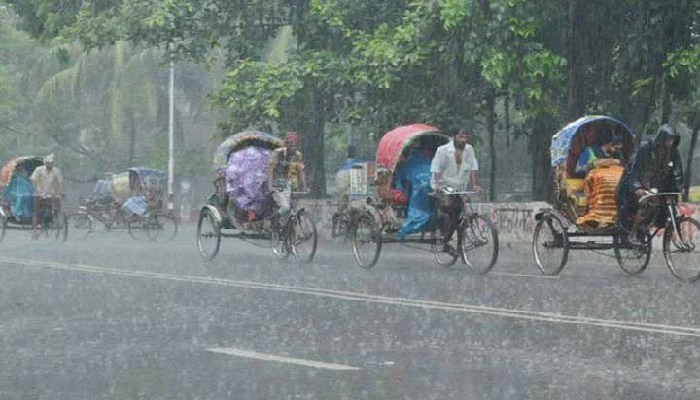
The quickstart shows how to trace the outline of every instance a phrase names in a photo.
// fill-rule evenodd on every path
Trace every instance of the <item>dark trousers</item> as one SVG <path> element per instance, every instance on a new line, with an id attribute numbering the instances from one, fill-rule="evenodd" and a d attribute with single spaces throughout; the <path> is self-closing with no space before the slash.
<path id="1" fill-rule="evenodd" d="M 445 195 L 437 195 L 438 219 L 438 228 L 441 232 L 446 240 L 450 239 L 457 227 L 459 217 L 464 209 L 464 205 L 461 197 Z"/>
<path id="2" fill-rule="evenodd" d="M 56 209 L 60 209 L 61 203 L 60 197 L 44 197 L 34 195 L 34 208 L 33 227 L 36 228 L 37 227 L 45 209 L 53 207 Z"/>

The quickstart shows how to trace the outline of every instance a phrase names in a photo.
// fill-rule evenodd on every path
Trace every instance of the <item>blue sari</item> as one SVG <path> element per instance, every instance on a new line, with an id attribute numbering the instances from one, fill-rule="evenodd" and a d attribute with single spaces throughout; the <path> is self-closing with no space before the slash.
<path id="1" fill-rule="evenodd" d="M 12 214 L 18 219 L 30 218 L 33 217 L 33 200 L 34 188 L 28 176 L 15 174 L 12 178 L 10 183 L 5 190 L 2 198 L 12 204 Z"/>
<path id="2" fill-rule="evenodd" d="M 407 193 L 409 198 L 409 203 L 407 215 L 404 221 L 402 229 L 399 232 L 399 238 L 402 239 L 409 234 L 422 231 L 429 223 L 433 214 L 433 208 L 429 198 L 431 172 L 430 174 L 431 160 L 424 155 L 421 151 L 414 151 L 402 164 L 395 174 L 396 180 L 395 184 L 397 188 Z"/>

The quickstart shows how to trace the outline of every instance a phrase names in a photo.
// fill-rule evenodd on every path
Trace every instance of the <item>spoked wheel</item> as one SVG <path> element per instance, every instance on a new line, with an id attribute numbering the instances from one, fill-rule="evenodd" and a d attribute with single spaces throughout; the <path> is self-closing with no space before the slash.
<path id="1" fill-rule="evenodd" d="M 615 235 L 614 240 L 614 251 L 619 267 L 626 273 L 630 275 L 637 275 L 642 273 L 647 267 L 649 263 L 652 249 L 652 238 L 650 234 L 644 233 L 641 237 L 633 241 L 628 240 L 626 235 Z"/>
<path id="2" fill-rule="evenodd" d="M 200 213 L 197 227 L 196 236 L 198 251 L 206 260 L 213 260 L 218 253 L 221 241 L 221 226 L 219 222 L 209 209 L 204 208 Z"/>
<path id="3" fill-rule="evenodd" d="M 359 217 L 356 225 L 353 230 L 352 235 L 352 248 L 355 259 L 360 266 L 364 268 L 370 268 L 374 266 L 378 260 L 381 251 L 382 243 L 382 228 L 372 215 L 368 214 L 364 214 Z"/>
<path id="4" fill-rule="evenodd" d="M 456 229 L 452 234 L 449 240 L 446 241 L 445 239 L 439 231 L 434 232 L 435 237 L 435 241 L 431 246 L 434 256 L 434 258 L 437 264 L 444 267 L 451 267 L 456 263 L 459 257 L 459 246 L 460 242 L 459 233 Z"/>
<path id="5" fill-rule="evenodd" d="M 74 235 L 76 239 L 83 240 L 87 238 L 92 232 L 94 228 L 94 222 L 92 217 L 88 213 L 84 212 L 78 212 L 80 213 L 72 214 L 68 219 L 68 225 L 71 225 L 71 231 L 76 233 L 71 233 L 71 235 Z"/>
<path id="6" fill-rule="evenodd" d="M 134 215 L 129 217 L 127 224 L 129 236 L 138 241 L 144 241 L 151 240 L 149 230 L 148 218 Z"/>
<path id="7" fill-rule="evenodd" d="M 178 230 L 178 225 L 176 220 L 170 213 L 158 213 L 149 217 L 147 221 L 148 226 L 147 233 L 150 240 L 161 242 L 165 242 L 173 240 L 177 234 Z"/>
<path id="8" fill-rule="evenodd" d="M 552 214 L 544 214 L 536 225 L 533 236 L 533 253 L 536 264 L 541 271 L 543 275 L 553 276 L 559 274 L 567 262 L 569 249 L 569 245 L 567 232 L 561 220 L 556 216 Z"/>
<path id="9" fill-rule="evenodd" d="M 673 275 L 680 280 L 686 282 L 693 282 L 700 279 L 700 222 L 690 217 L 684 217 L 677 220 L 676 225 L 678 232 L 673 229 L 673 225 L 669 224 L 666 228 L 663 239 L 663 251 L 666 263 Z"/>
<path id="10" fill-rule="evenodd" d="M 6 233 L 8 221 L 6 217 L 0 217 L 0 240 L 1 242 L 4 238 Z"/>
<path id="11" fill-rule="evenodd" d="M 292 220 L 292 225 L 289 230 L 290 234 L 290 239 L 292 251 L 298 264 L 302 265 L 310 263 L 313 259 L 317 250 L 318 236 L 315 222 L 303 211 L 297 214 Z"/>
<path id="12" fill-rule="evenodd" d="M 463 261 L 469 266 L 471 270 L 480 274 L 486 274 L 494 267 L 497 261 L 499 252 L 499 241 L 497 232 L 495 228 L 489 220 L 478 215 L 474 215 L 471 219 L 470 223 L 464 223 L 461 232 L 461 249 Z"/>

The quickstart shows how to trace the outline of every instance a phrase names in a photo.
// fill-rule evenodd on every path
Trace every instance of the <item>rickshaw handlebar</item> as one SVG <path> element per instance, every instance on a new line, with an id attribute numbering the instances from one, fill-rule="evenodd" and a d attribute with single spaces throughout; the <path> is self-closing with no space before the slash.
<path id="1" fill-rule="evenodd" d="M 652 198 L 658 197 L 662 197 L 666 198 L 671 197 L 677 197 L 681 195 L 683 193 L 677 192 L 666 192 L 660 193 L 652 191 L 646 191 L 647 194 L 646 194 L 639 199 L 639 203 L 642 204 Z"/>
<path id="2" fill-rule="evenodd" d="M 451 192 L 447 192 L 441 191 L 439 192 L 432 192 L 428 195 L 430 196 L 449 195 L 459 196 L 476 195 L 479 193 L 475 191 L 469 191 Z"/>

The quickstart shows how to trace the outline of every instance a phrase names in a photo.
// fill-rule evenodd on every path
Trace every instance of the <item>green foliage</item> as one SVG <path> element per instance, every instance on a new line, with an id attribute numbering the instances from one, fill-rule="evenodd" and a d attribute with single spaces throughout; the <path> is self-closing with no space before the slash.
<path id="1" fill-rule="evenodd" d="M 301 78 L 303 73 L 315 73 L 315 69 L 296 63 L 291 63 L 276 65 L 264 64 L 249 60 L 245 60 L 228 72 L 224 84 L 218 94 L 218 101 L 223 105 L 237 112 L 241 117 L 241 125 L 252 125 L 259 121 L 275 120 L 280 118 L 280 109 L 282 101 L 289 99 L 303 87 Z"/>
<path id="2" fill-rule="evenodd" d="M 541 162 L 552 130 L 581 113 L 600 112 L 618 116 L 640 131 L 669 110 L 690 110 L 697 100 L 700 65 L 697 34 L 700 23 L 700 1 L 675 1 L 543 0 L 396 0 L 379 2 L 367 0 L 68 0 L 63 8 L 48 0 L 10 1 L 35 36 L 46 38 L 61 36 L 79 40 L 85 47 L 103 49 L 95 55 L 86 55 L 67 44 L 53 46 L 63 61 L 52 55 L 50 63 L 42 63 L 40 98 L 76 97 L 85 90 L 94 94 L 81 98 L 82 104 L 94 104 L 107 110 L 105 136 L 117 141 L 127 130 L 128 116 L 136 116 L 137 126 L 155 131 L 159 105 L 154 99 L 163 86 L 152 73 L 159 67 L 137 68 L 128 59 L 136 49 L 159 49 L 165 56 L 212 64 L 219 60 L 227 72 L 210 97 L 231 129 L 304 127 L 322 136 L 325 128 L 350 124 L 361 127 L 360 140 L 375 141 L 381 133 L 401 123 L 425 121 L 447 128 L 467 123 L 477 127 L 490 115 L 489 105 L 508 103 L 514 117 L 505 123 L 501 105 L 496 116 L 498 126 L 513 124 L 507 132 L 528 132 L 534 164 Z M 99 67 L 107 71 L 104 85 L 88 75 Z M 17 80 L 8 79 L 0 84 L 0 91 L 9 92 Z M 137 75 L 133 85 L 126 85 L 125 76 Z M 340 149 L 337 135 L 331 145 Z M 0 76 L 13 75 L 5 67 Z"/>
<path id="3" fill-rule="evenodd" d="M 693 48 L 681 50 L 676 52 L 672 52 L 668 54 L 665 62 L 664 63 L 667 73 L 671 78 L 678 78 L 684 75 L 691 76 L 698 74 L 700 71 L 700 45 Z"/>
<path id="4" fill-rule="evenodd" d="M 447 30 L 457 27 L 459 24 L 463 23 L 466 18 L 470 16 L 472 7 L 474 6 L 474 0 L 444 0 L 444 3 L 440 13 L 440 17 L 444 22 L 444 28 Z"/>

